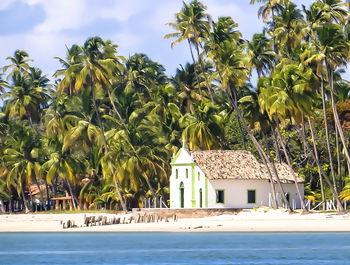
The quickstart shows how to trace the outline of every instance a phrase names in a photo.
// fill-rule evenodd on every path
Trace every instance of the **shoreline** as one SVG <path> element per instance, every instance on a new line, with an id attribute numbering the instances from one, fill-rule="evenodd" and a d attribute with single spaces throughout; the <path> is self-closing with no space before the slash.
<path id="1" fill-rule="evenodd" d="M 0 215 L 0 232 L 350 232 L 350 214 L 348 213 L 341 215 L 337 213 L 311 213 L 304 215 L 297 213 L 289 214 L 283 210 L 274 210 L 258 209 L 257 211 L 251 210 L 246 210 L 234 215 L 223 215 L 200 218 L 186 218 L 175 221 L 164 222 L 120 224 L 108 225 L 84 226 L 84 216 L 107 216 L 107 218 L 115 218 L 115 214 L 98 213 L 38 214 L 12 214 Z M 78 227 L 64 229 L 61 222 L 73 221 Z"/>

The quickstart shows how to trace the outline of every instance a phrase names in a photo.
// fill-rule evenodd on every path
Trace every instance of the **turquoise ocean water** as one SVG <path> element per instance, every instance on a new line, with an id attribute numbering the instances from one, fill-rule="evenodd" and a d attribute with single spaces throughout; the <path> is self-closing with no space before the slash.
<path id="1" fill-rule="evenodd" d="M 109 264 L 350 264 L 350 233 L 159 233 L 138 232 L 128 233 L 81 233 L 0 233 L 0 264 Z"/>

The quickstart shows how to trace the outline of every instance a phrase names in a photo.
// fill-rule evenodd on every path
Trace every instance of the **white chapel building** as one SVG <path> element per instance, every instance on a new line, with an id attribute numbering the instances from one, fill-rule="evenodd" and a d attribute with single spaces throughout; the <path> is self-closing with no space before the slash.
<path id="1" fill-rule="evenodd" d="M 259 162 L 249 151 L 233 150 L 187 151 L 183 146 L 177 153 L 172 160 L 171 164 L 172 168 L 172 173 L 170 179 L 170 208 L 253 208 L 261 206 L 272 206 L 272 199 L 271 186 L 267 169 L 265 165 Z M 292 173 L 287 165 L 283 163 L 275 163 L 284 191 L 291 207 L 295 209 L 301 208 L 300 200 L 298 196 Z M 283 206 L 281 192 L 277 184 L 275 184 L 275 188 L 279 206 Z M 298 186 L 303 198 L 304 196 L 304 185 L 303 180 L 298 176 Z"/>

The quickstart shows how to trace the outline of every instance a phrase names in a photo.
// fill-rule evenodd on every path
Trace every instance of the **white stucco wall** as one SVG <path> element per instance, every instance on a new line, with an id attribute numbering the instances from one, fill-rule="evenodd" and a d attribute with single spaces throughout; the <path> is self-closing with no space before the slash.
<path id="1" fill-rule="evenodd" d="M 252 208 L 262 206 L 269 206 L 269 195 L 271 192 L 271 186 L 269 180 L 229 180 L 209 180 L 208 191 L 209 208 Z M 282 184 L 284 191 L 290 193 L 290 200 L 291 206 L 294 200 L 296 208 L 300 208 L 300 201 L 297 193 L 295 184 Z M 221 204 L 216 203 L 216 189 L 224 190 L 225 196 L 225 202 Z M 256 204 L 248 204 L 248 190 L 256 190 Z M 278 196 L 278 200 L 279 206 L 282 206 L 282 199 L 280 190 L 277 185 L 275 185 L 276 191 L 279 195 Z M 303 198 L 304 194 L 303 184 L 298 184 Z"/>

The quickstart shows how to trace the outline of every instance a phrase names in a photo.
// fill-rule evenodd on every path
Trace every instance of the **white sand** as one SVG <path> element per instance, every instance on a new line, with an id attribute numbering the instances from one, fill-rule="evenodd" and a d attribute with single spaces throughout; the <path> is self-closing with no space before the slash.
<path id="1" fill-rule="evenodd" d="M 84 216 L 93 216 L 105 215 L 109 218 L 116 216 L 112 214 L 104 214 L 92 213 L 86 214 L 82 213 L 76 214 L 24 214 L 0 215 L 0 232 L 72 232 L 89 231 L 93 232 L 144 231 L 158 231 L 181 232 L 187 231 L 191 232 L 210 231 L 235 231 L 239 232 L 254 231 L 332 231 L 350 231 L 350 214 L 340 215 L 336 213 L 311 213 L 306 215 L 302 215 L 298 213 L 289 214 L 283 210 L 278 210 L 258 209 L 257 211 L 251 210 L 245 210 L 236 215 L 224 215 L 204 218 L 180 219 L 175 222 L 171 221 L 167 222 L 149 223 L 139 223 L 84 227 Z M 68 220 L 74 221 L 78 228 L 63 229 L 61 221 L 66 222 Z"/>

